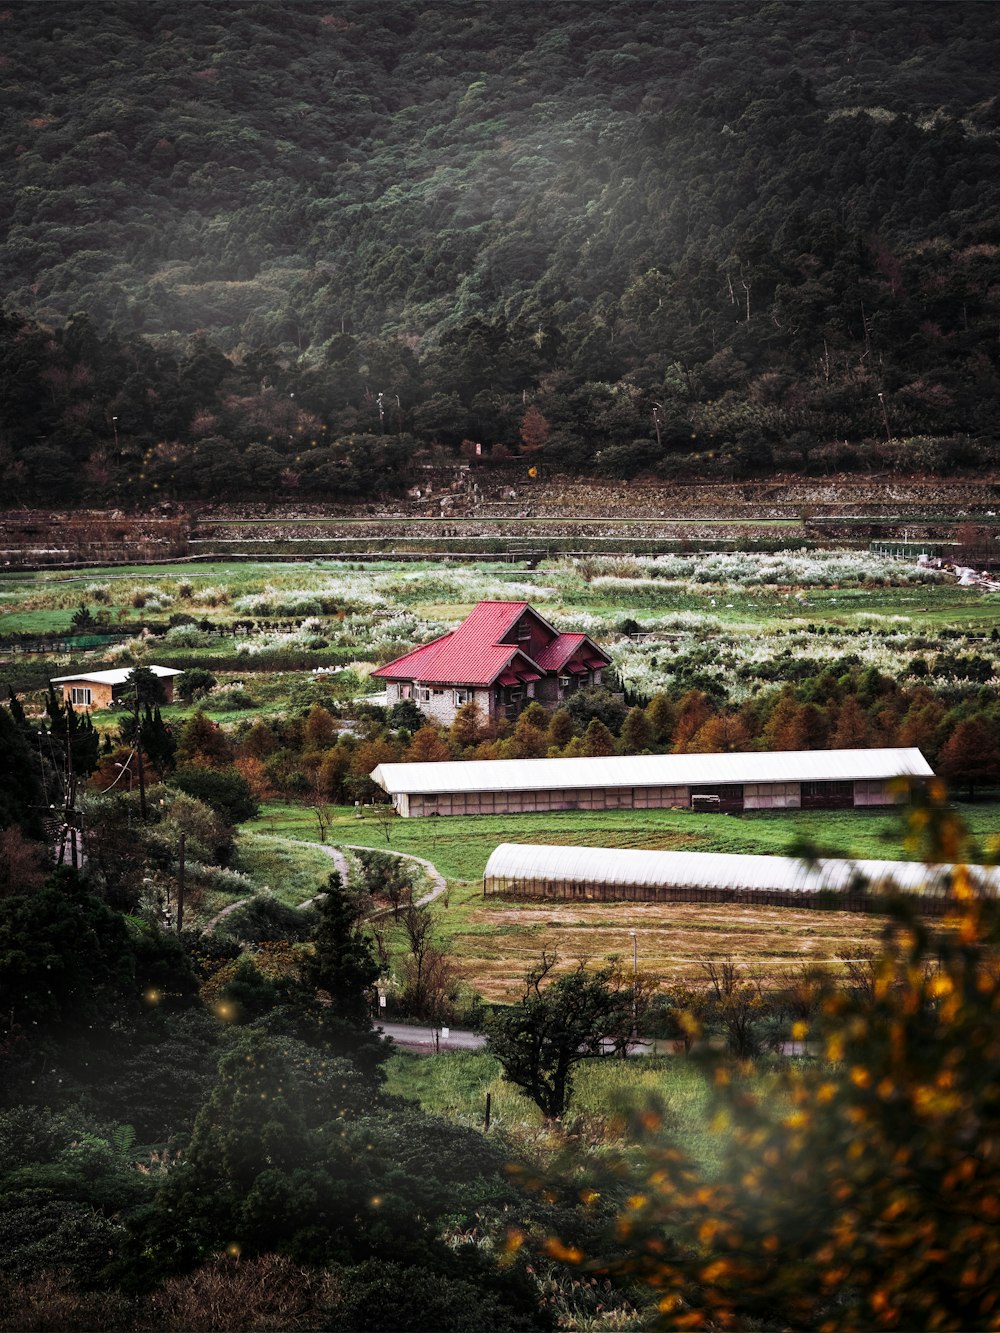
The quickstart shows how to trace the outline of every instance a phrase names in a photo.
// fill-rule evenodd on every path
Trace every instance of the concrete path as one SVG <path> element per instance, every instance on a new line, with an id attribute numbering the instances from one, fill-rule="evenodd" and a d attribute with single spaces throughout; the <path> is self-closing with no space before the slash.
<path id="1" fill-rule="evenodd" d="M 417 906 L 426 905 L 444 893 L 448 887 L 444 877 L 430 861 L 415 855 L 396 851 L 386 848 L 386 854 L 416 862 L 424 868 L 432 882 L 432 889 L 416 901 Z M 316 848 L 329 857 L 340 876 L 343 883 L 347 884 L 349 877 L 349 866 L 346 858 L 337 846 L 298 839 L 283 839 L 296 845 Z M 249 900 L 244 898 L 229 904 L 210 920 L 204 928 L 204 933 L 212 933 L 223 919 Z M 342 844 L 352 851 L 384 850 L 379 848 L 372 848 L 365 845 Z M 298 904 L 300 910 L 313 904 L 321 894 Z M 393 909 L 388 907 L 373 915 L 380 915 Z"/>
<path id="2" fill-rule="evenodd" d="M 446 891 L 447 885 L 444 877 L 430 861 L 416 855 L 395 851 L 390 848 L 373 848 L 366 845 L 344 844 L 342 845 L 353 851 L 379 851 L 403 859 L 414 861 L 425 869 L 433 885 L 432 890 L 416 901 L 416 906 L 423 906 L 440 896 Z"/>

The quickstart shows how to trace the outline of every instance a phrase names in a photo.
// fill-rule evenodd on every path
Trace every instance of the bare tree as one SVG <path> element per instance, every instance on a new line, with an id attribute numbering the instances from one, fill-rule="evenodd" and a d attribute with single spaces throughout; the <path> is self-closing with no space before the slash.
<path id="1" fill-rule="evenodd" d="M 747 1059 L 759 1050 L 760 1043 L 756 1028 L 759 1020 L 766 1015 L 768 1008 L 761 973 L 740 967 L 730 955 L 724 958 L 703 960 L 701 966 L 710 983 L 711 1014 L 726 1036 L 728 1049 L 738 1058 Z"/>

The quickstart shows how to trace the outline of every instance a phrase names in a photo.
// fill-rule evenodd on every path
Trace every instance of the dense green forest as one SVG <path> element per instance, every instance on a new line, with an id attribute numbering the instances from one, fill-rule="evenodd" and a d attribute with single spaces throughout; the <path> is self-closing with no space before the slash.
<path id="1" fill-rule="evenodd" d="M 751 475 L 778 469 L 949 471 L 992 464 L 1000 410 L 1000 186 L 994 70 L 1000 62 L 1000 22 L 991 3 L 714 4 L 651 0 L 615 3 L 312 3 L 15 3 L 0 12 L 0 80 L 7 112 L 0 128 L 0 290 L 8 315 L 0 331 L 0 439 L 6 500 L 217 493 L 212 472 L 228 477 L 227 490 L 370 494 L 423 449 L 500 458 L 528 451 L 552 469 L 613 475 Z"/>

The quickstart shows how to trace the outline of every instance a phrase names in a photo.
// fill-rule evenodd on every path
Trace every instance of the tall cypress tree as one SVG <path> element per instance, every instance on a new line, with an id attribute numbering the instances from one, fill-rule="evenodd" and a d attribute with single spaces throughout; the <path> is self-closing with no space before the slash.
<path id="1" fill-rule="evenodd" d="M 329 878 L 327 891 L 318 901 L 320 920 L 313 940 L 314 952 L 303 966 L 303 979 L 309 987 L 329 994 L 333 1016 L 360 1028 L 370 1028 L 369 993 L 380 973 L 370 943 L 359 929 L 360 917 L 357 903 L 344 888 L 336 871 Z"/>

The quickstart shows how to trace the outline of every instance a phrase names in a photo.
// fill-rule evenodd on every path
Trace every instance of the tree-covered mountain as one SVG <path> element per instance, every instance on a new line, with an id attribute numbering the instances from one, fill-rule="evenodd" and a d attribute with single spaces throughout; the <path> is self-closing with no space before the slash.
<path id="1" fill-rule="evenodd" d="M 7 112 L 0 127 L 0 292 L 11 315 L 0 351 L 6 381 L 28 338 L 51 401 L 25 412 L 20 378 L 0 421 L 0 449 L 69 448 L 51 435 L 77 431 L 76 453 L 192 447 L 209 416 L 238 448 L 267 447 L 294 473 L 302 437 L 409 434 L 415 443 L 541 449 L 555 467 L 620 475 L 718 467 L 743 475 L 780 465 L 869 466 L 873 455 L 914 470 L 991 463 L 1000 414 L 1000 154 L 994 72 L 1000 63 L 1000 21 L 992 3 L 712 3 L 648 0 L 476 3 L 409 0 L 207 4 L 179 0 L 15 3 L 0 12 L 0 80 Z M 89 355 L 66 354 L 64 322 L 82 310 L 88 317 Z M 284 417 L 259 399 L 280 386 Z M 175 394 L 178 367 L 203 366 Z M 524 431 L 529 401 L 542 419 Z"/>

